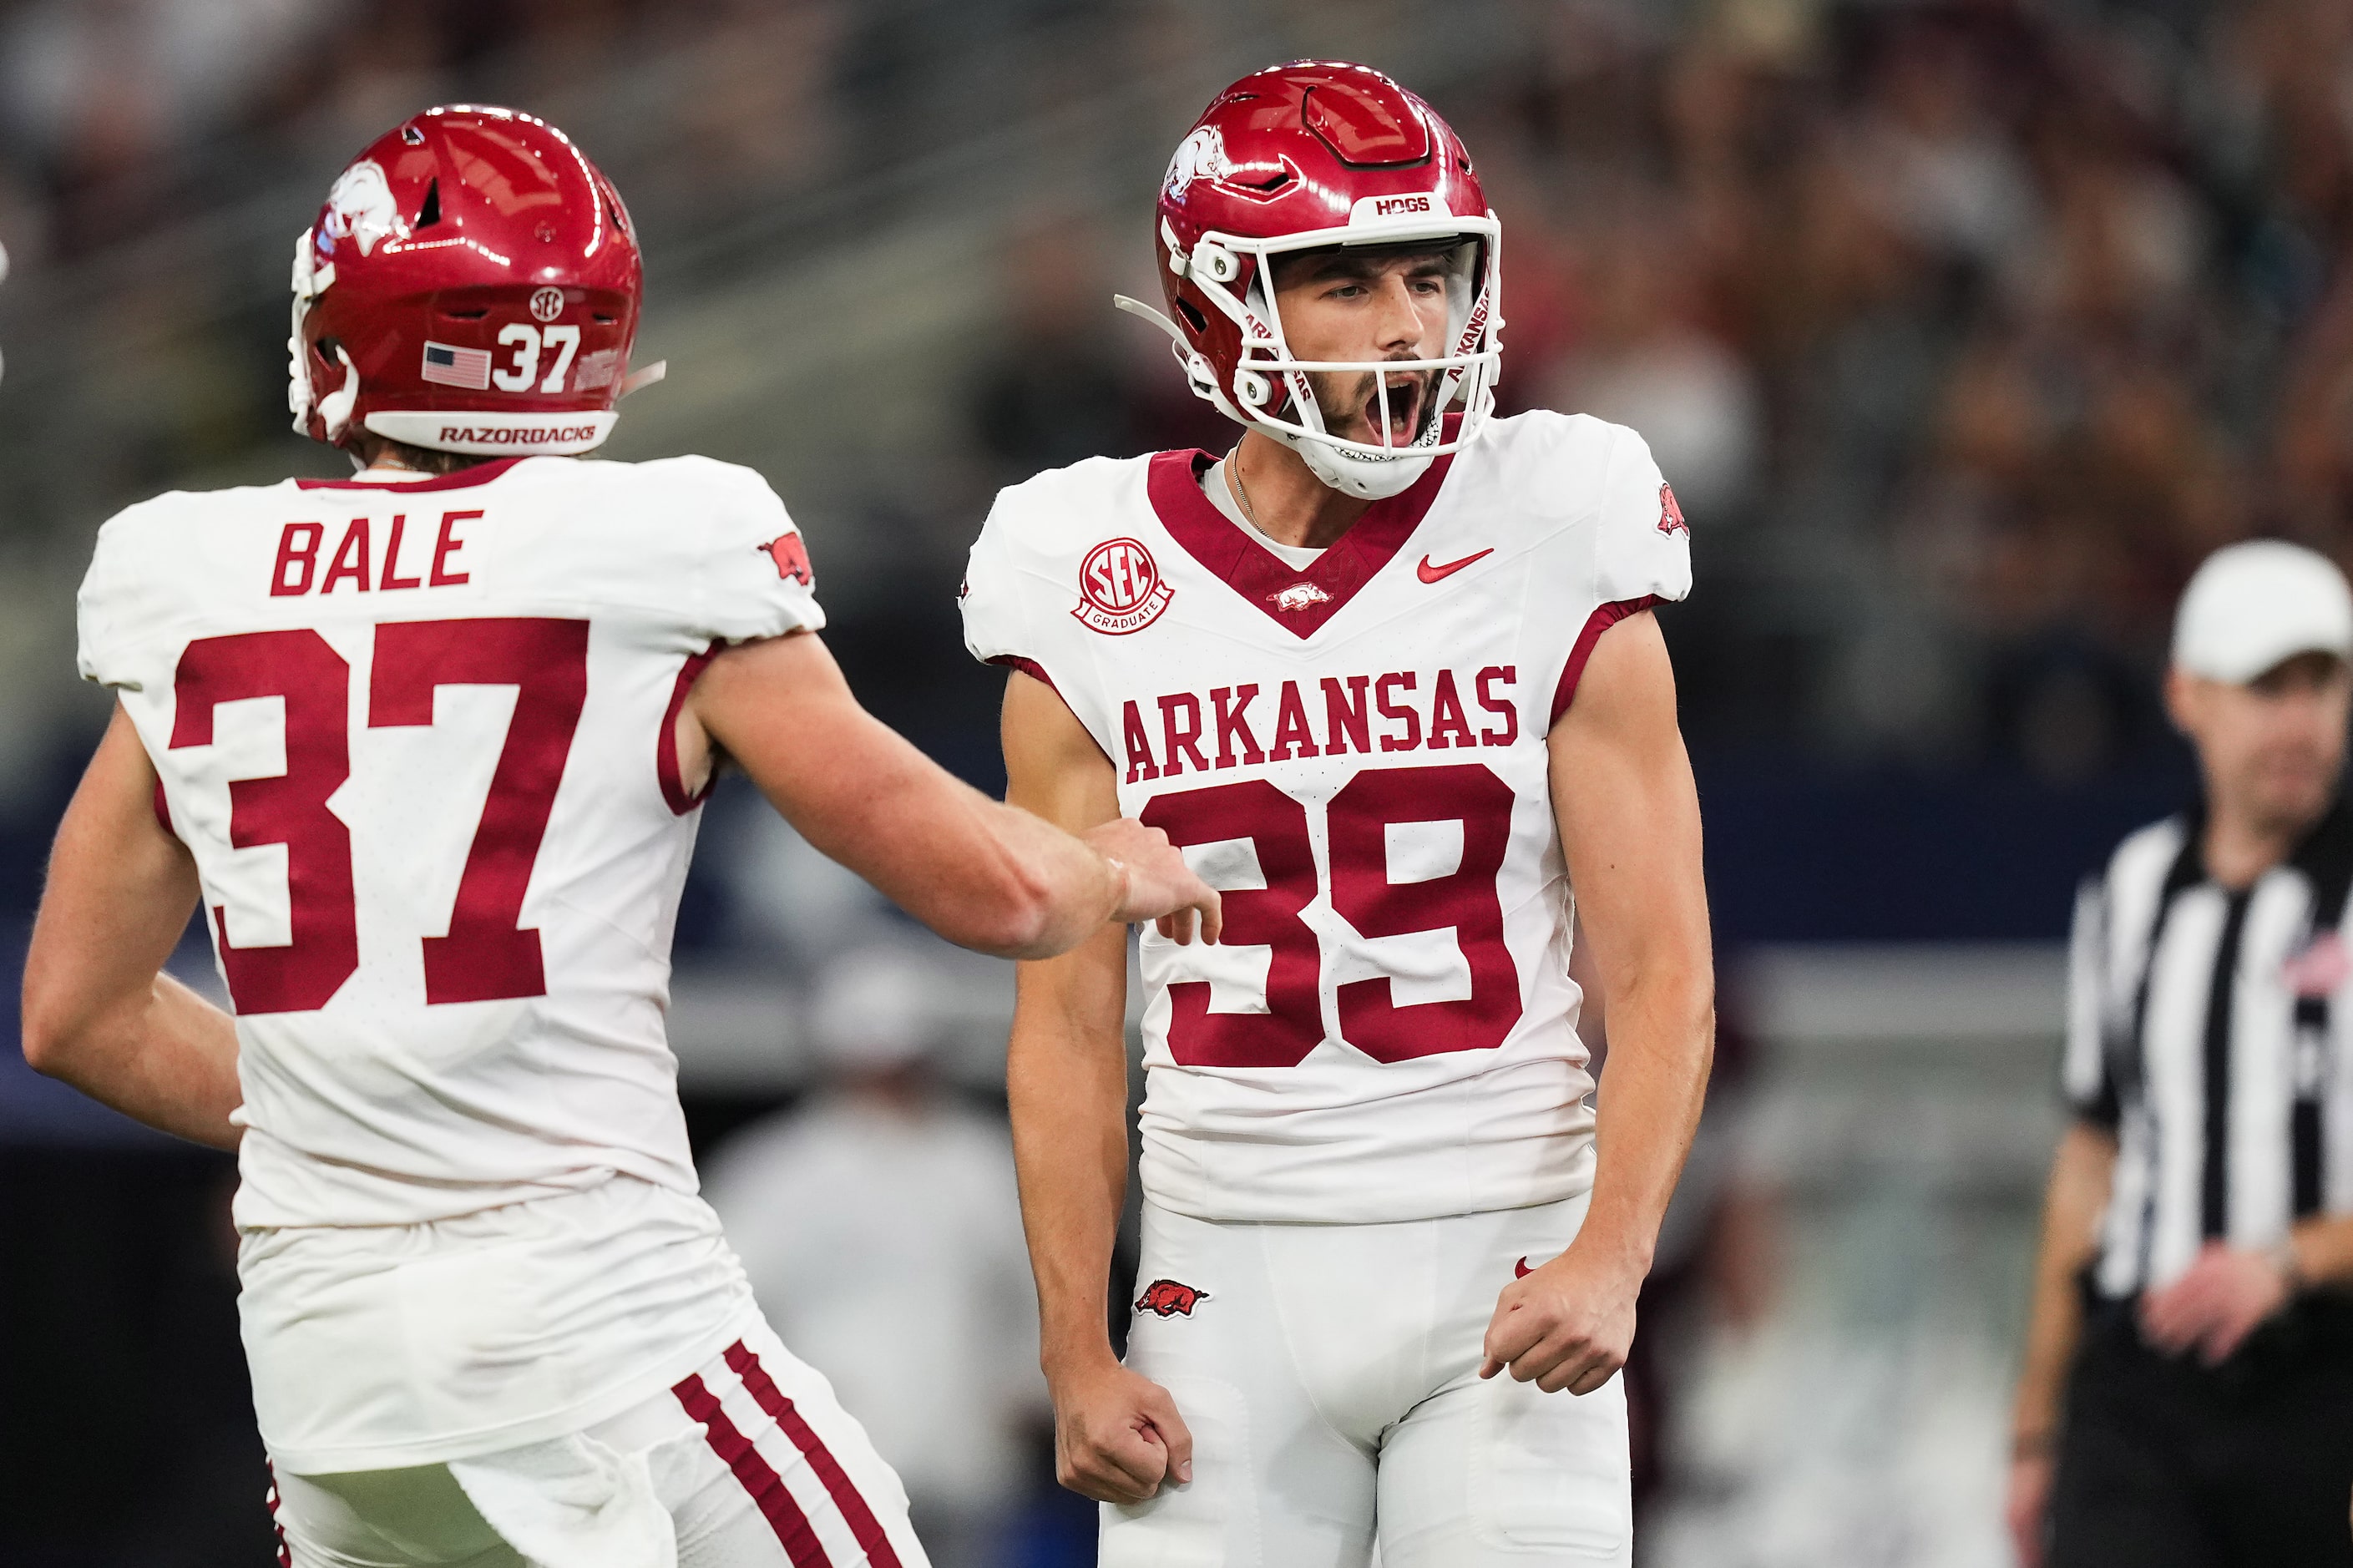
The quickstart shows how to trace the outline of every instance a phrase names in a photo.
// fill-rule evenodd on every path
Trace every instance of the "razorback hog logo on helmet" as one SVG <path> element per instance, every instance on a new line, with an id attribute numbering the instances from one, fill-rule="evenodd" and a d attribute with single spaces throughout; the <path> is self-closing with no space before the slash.
<path id="1" fill-rule="evenodd" d="M 1164 1319 L 1177 1315 L 1190 1316 L 1198 1304 L 1210 1299 L 1209 1292 L 1170 1279 L 1155 1279 L 1145 1289 L 1135 1303 L 1137 1312 L 1149 1311 Z"/>
<path id="2" fill-rule="evenodd" d="M 1235 168 L 1224 147 L 1221 132 L 1216 126 L 1199 126 L 1188 134 L 1174 153 L 1165 180 L 1165 190 L 1176 195 L 1197 179 L 1224 180 Z"/>
<path id="3" fill-rule="evenodd" d="M 797 532 L 787 532 L 756 548 L 770 558 L 782 579 L 797 581 L 805 586 L 813 587 L 813 568 L 803 538 Z"/>
<path id="4" fill-rule="evenodd" d="M 355 243 L 363 258 L 370 255 L 377 242 L 404 233 L 404 226 L 383 167 L 372 160 L 362 159 L 349 166 L 331 187 L 325 212 L 317 227 L 317 247 L 322 256 L 332 256 L 339 241 L 347 238 Z"/>

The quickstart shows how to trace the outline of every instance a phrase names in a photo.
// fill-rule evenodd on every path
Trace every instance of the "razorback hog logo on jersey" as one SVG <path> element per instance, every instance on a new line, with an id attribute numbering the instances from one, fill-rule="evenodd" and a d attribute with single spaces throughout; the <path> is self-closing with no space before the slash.
<path id="1" fill-rule="evenodd" d="M 1177 1315 L 1190 1316 L 1198 1304 L 1210 1299 L 1209 1292 L 1167 1279 L 1160 1279 L 1150 1283 L 1136 1300 L 1135 1309 L 1138 1312 L 1149 1311 L 1164 1319 Z"/>
<path id="2" fill-rule="evenodd" d="M 1660 489 L 1662 514 L 1656 526 L 1659 531 L 1671 537 L 1678 533 L 1689 536 L 1690 530 L 1670 485 L 1662 482 Z"/>
<path id="3" fill-rule="evenodd" d="M 1302 582 L 1265 596 L 1279 609 L 1287 612 L 1300 612 L 1329 600 L 1330 595 L 1314 584 Z"/>
<path id="4" fill-rule="evenodd" d="M 771 559 L 781 579 L 797 581 L 807 587 L 814 587 L 813 568 L 803 538 L 797 531 L 784 534 L 755 548 Z"/>
<path id="5" fill-rule="evenodd" d="M 1162 579 L 1155 561 L 1144 544 L 1128 537 L 1098 543 L 1085 558 L 1081 570 L 1081 602 L 1071 614 L 1097 632 L 1122 637 L 1143 629 L 1160 616 L 1173 597 L 1173 589 Z"/>

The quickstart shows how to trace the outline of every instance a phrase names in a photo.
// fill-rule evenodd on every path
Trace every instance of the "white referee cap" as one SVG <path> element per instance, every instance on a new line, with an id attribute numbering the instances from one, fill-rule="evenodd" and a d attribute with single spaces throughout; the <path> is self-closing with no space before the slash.
<path id="1" fill-rule="evenodd" d="M 2183 595 L 2177 613 L 2171 652 L 2172 664 L 2185 672 L 2232 684 L 2246 684 L 2296 655 L 2320 651 L 2353 662 L 2353 595 L 2342 572 L 2327 558 L 2309 549 L 2280 541 L 2255 541 L 2226 546 L 2209 556 L 2195 572 Z"/>

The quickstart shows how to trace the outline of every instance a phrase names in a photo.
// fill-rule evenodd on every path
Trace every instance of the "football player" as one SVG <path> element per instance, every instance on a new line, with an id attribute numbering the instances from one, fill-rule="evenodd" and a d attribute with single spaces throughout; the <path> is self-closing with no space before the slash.
<path id="1" fill-rule="evenodd" d="M 640 261 L 628 216 L 607 180 L 553 126 L 506 110 L 453 107 L 407 119 L 346 168 L 296 250 L 290 397 L 297 428 L 353 455 L 356 478 L 159 497 L 107 523 L 79 598 L 81 671 L 115 693 L 114 716 L 61 826 L 25 975 L 23 1045 L 32 1063 L 146 1123 L 238 1153 L 241 1318 L 285 1564 L 628 1567 L 922 1563 L 897 1481 L 820 1378 L 776 1342 L 696 1184 L 664 1031 L 673 919 L 712 772 L 732 758 L 805 835 L 948 938 L 997 954 L 1044 958 L 1113 921 L 1158 918 L 1176 937 L 1215 931 L 1217 903 L 1156 830 L 1117 820 L 1076 838 L 959 784 L 859 708 L 824 647 L 807 551 L 777 497 L 751 471 L 693 457 L 638 464 L 578 461 L 610 433 L 639 316 Z M 234 1017 L 160 973 L 201 898 Z"/>
<path id="2" fill-rule="evenodd" d="M 963 613 L 974 655 L 1011 667 L 1002 721 L 1011 799 L 1076 832 L 1128 814 L 1165 829 L 1226 899 L 1220 946 L 1143 941 L 1142 1279 L 1124 1366 L 1109 1344 L 1104 1295 L 1125 1175 L 1124 937 L 1107 929 L 1064 956 L 1021 964 L 1009 1072 L 1017 1153 L 1064 1483 L 1103 1501 L 1104 1563 L 1363 1564 L 1376 1543 L 1386 1568 L 1630 1561 L 1628 1443 L 1621 1380 L 1638 1294 L 1700 1105 L 1712 1049 L 1713 984 L 1696 798 L 1653 605 L 1688 591 L 1688 529 L 1641 437 L 1594 418 L 1542 412 L 1494 418 L 1499 228 L 1463 144 L 1426 102 L 1366 68 L 1305 61 L 1250 75 L 1218 96 L 1178 147 L 1157 199 L 1157 256 L 1178 357 L 1195 391 L 1244 427 L 1232 450 L 1085 461 L 1005 490 L 972 553 Z M 1568 964 L 1573 910 L 1581 911 L 1612 1042 L 1596 1112 Z"/>

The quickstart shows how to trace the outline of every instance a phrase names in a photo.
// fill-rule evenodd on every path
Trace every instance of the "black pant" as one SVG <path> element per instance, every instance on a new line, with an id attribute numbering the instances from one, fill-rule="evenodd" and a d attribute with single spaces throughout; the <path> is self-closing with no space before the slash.
<path id="1" fill-rule="evenodd" d="M 2209 1370 L 2194 1357 L 2170 1358 L 2142 1344 L 2130 1306 L 2115 1302 L 2088 1310 L 2084 1341 L 2071 1376 L 2052 1504 L 2050 1568 L 2353 1568 L 2353 1306 L 2335 1300 L 2306 1300 L 2261 1328 L 2231 1361 Z"/>

